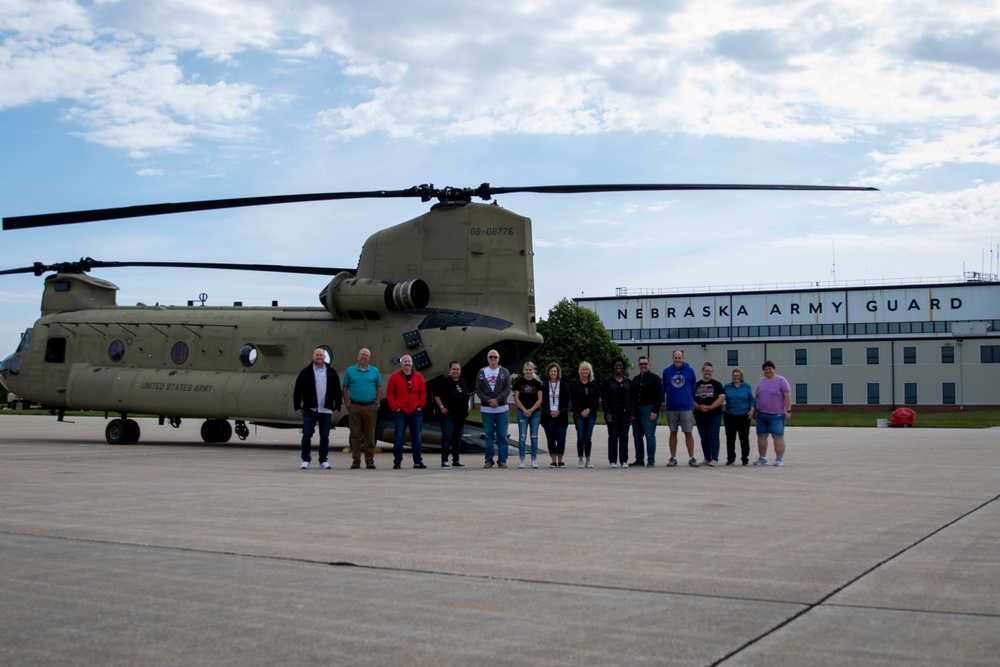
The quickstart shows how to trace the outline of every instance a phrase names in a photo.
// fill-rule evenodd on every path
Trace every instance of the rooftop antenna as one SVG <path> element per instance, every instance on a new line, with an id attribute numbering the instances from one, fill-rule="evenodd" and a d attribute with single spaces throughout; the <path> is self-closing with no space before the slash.
<path id="1" fill-rule="evenodd" d="M 832 256 L 832 267 L 831 274 L 833 283 L 836 283 L 836 272 L 835 249 L 835 240 L 831 240 Z"/>

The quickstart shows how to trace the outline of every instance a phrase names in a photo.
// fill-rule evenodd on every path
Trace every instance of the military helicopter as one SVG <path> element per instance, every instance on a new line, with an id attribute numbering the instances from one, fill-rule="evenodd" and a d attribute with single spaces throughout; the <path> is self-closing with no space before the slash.
<path id="1" fill-rule="evenodd" d="M 25 399 L 56 409 L 61 420 L 66 409 L 102 411 L 111 416 L 104 433 L 108 444 L 136 444 L 140 438 L 139 425 L 129 414 L 151 414 L 176 427 L 186 418 L 203 419 L 200 438 L 207 443 L 228 442 L 234 431 L 241 440 L 249 436 L 248 424 L 292 428 L 302 424 L 291 403 L 295 378 L 316 348 L 324 348 L 333 366 L 341 370 L 354 363 L 358 349 L 368 347 L 384 375 L 396 370 L 380 361 L 410 354 L 432 390 L 453 359 L 459 360 L 470 387 L 489 349 L 497 349 L 506 365 L 517 369 L 544 342 L 537 332 L 531 220 L 495 204 L 497 195 L 517 193 L 584 193 L 690 190 L 771 190 L 810 191 L 875 190 L 853 186 L 644 184 L 495 187 L 485 183 L 476 188 L 437 188 L 428 184 L 395 191 L 339 192 L 171 203 L 3 218 L 3 230 L 9 230 L 240 207 L 329 200 L 409 197 L 437 201 L 425 214 L 375 233 L 365 242 L 356 268 L 201 263 L 77 261 L 0 270 L 1 274 L 54 272 L 45 277 L 40 319 L 25 331 L 15 352 L 0 364 L 0 377 L 9 389 Z M 319 306 L 285 307 L 117 305 L 115 284 L 88 274 L 91 269 L 126 266 L 231 269 L 324 275 L 330 280 L 319 292 Z M 391 418 L 383 404 L 382 427 L 391 429 Z"/>

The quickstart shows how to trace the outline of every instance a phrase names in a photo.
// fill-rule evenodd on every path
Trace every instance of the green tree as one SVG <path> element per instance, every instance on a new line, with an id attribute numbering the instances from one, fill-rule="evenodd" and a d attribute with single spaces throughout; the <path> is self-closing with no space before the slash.
<path id="1" fill-rule="evenodd" d="M 533 358 L 543 379 L 545 365 L 554 361 L 562 366 L 564 379 L 569 380 L 576 377 L 580 362 L 587 361 L 593 366 L 595 380 L 599 382 L 611 374 L 613 358 L 620 356 L 624 357 L 620 348 L 611 338 L 597 314 L 565 298 L 551 308 L 546 319 L 539 321 L 537 328 L 546 340 Z M 628 359 L 626 359 L 626 375 L 628 370 Z"/>

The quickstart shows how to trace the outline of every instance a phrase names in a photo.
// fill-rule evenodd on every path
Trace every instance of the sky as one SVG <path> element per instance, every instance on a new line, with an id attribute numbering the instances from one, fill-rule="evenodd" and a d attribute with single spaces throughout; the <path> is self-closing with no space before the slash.
<path id="1" fill-rule="evenodd" d="M 617 288 L 665 290 L 962 278 L 964 271 L 1000 273 L 1000 2 L 963 0 L 941 3 L 866 1 L 668 0 L 355 1 L 325 0 L 0 0 L 0 216 L 13 216 L 153 203 L 297 193 L 398 189 L 424 183 L 454 187 L 627 183 L 776 183 L 874 186 L 875 193 L 693 192 L 501 196 L 498 203 L 533 220 L 537 301 L 540 316 L 562 298 L 613 296 Z M 212 261 L 353 267 L 368 235 L 426 212 L 427 204 L 405 199 L 293 204 L 0 232 L 0 269 L 92 257 L 108 261 Z M 315 276 L 148 269 L 102 269 L 93 273 L 119 285 L 118 303 L 183 304 L 207 292 L 209 305 L 314 305 L 326 281 Z M 43 279 L 30 275 L 0 276 L 0 357 L 7 356 L 38 315 Z"/>

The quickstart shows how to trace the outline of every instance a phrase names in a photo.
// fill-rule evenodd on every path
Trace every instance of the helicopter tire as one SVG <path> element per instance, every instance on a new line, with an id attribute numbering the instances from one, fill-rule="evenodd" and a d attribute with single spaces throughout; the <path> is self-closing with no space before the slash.
<path id="1" fill-rule="evenodd" d="M 112 419 L 107 425 L 105 434 L 107 442 L 112 445 L 125 444 L 125 430 L 124 421 L 120 419 Z"/>
<path id="2" fill-rule="evenodd" d="M 201 428 L 201 435 L 204 442 L 209 443 L 223 443 L 227 442 L 231 439 L 233 432 L 232 427 L 228 421 L 219 419 L 208 419 L 203 424 Z"/>
<path id="3" fill-rule="evenodd" d="M 122 442 L 124 444 L 135 444 L 139 441 L 141 433 L 138 423 L 132 419 L 126 419 L 123 423 L 124 436 Z"/>

